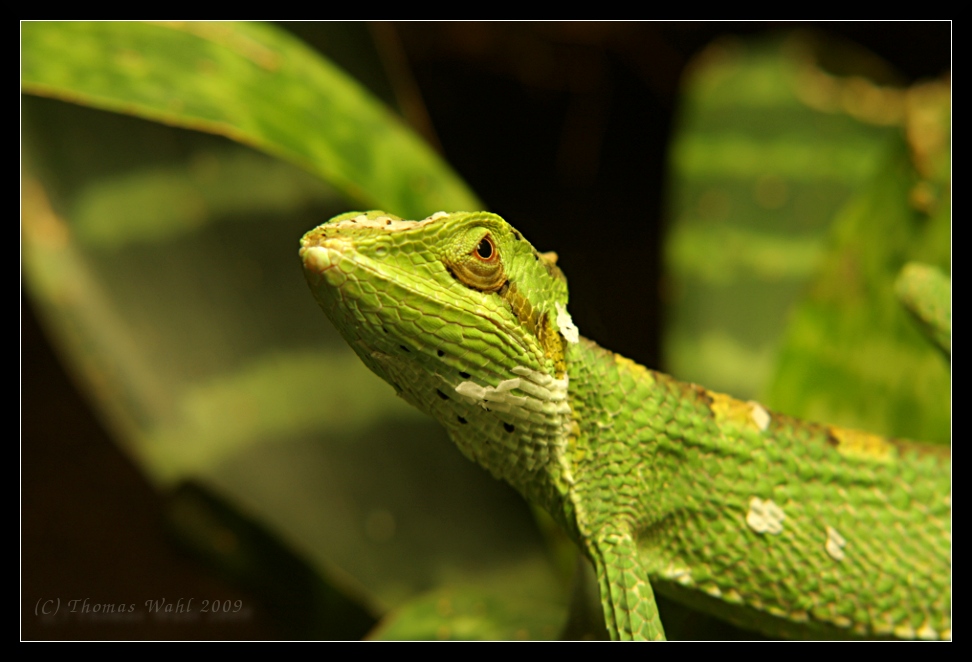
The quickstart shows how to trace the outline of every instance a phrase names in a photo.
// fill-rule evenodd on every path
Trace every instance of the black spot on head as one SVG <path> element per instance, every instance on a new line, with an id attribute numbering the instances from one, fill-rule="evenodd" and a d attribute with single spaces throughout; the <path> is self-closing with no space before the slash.
<path id="1" fill-rule="evenodd" d="M 444 351 L 440 349 L 437 350 L 437 355 L 440 357 L 444 356 Z"/>
<path id="2" fill-rule="evenodd" d="M 465 379 L 469 379 L 471 376 L 470 374 L 462 371 L 459 372 L 460 376 Z"/>
<path id="3" fill-rule="evenodd" d="M 399 344 L 400 348 L 406 352 L 410 352 L 409 348 L 404 345 Z"/>
<path id="4" fill-rule="evenodd" d="M 538 253 L 536 252 L 533 253 L 536 261 L 540 261 L 540 257 Z"/>
<path id="5" fill-rule="evenodd" d="M 515 429 L 514 425 L 505 422 L 504 421 L 503 426 L 506 431 L 506 432 L 511 433 L 515 431 Z"/>
<path id="6" fill-rule="evenodd" d="M 518 231 L 514 229 L 512 232 L 513 232 L 514 239 L 518 241 L 521 240 L 521 236 L 518 232 Z"/>
<path id="7" fill-rule="evenodd" d="M 381 327 L 382 331 L 386 334 L 388 333 L 387 329 L 382 325 Z"/>
<path id="8" fill-rule="evenodd" d="M 391 219 L 387 219 L 386 222 L 386 226 L 390 226 L 392 224 L 392 220 Z"/>
<path id="9" fill-rule="evenodd" d="M 467 420 L 461 416 L 457 416 L 458 420 L 461 424 L 467 424 Z"/>
<path id="10" fill-rule="evenodd" d="M 436 392 L 441 399 L 445 400 L 449 400 L 449 397 L 439 389 L 436 389 Z"/>

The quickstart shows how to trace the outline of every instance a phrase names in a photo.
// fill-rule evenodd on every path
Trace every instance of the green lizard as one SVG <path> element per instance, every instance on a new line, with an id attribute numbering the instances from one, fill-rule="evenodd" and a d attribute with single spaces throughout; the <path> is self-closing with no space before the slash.
<path id="1" fill-rule="evenodd" d="M 319 304 L 367 366 L 394 387 L 399 395 L 443 424 L 461 452 L 547 510 L 565 529 L 595 566 L 608 633 L 619 639 L 662 639 L 665 634 L 655 605 L 654 590 L 742 625 L 779 636 L 950 638 L 950 450 L 797 420 L 647 369 L 580 336 L 567 311 L 568 289 L 553 253 L 541 254 L 501 217 L 485 212 L 437 213 L 422 221 L 407 221 L 380 211 L 340 215 L 304 235 L 300 252 L 308 282 Z"/>

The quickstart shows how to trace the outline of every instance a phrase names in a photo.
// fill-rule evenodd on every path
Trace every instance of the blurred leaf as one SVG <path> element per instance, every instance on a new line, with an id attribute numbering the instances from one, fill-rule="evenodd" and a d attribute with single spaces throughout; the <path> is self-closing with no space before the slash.
<path id="1" fill-rule="evenodd" d="M 935 267 L 917 262 L 909 262 L 902 270 L 895 284 L 896 294 L 925 332 L 945 353 L 950 360 L 951 352 L 951 280 Z"/>
<path id="2" fill-rule="evenodd" d="M 549 640 L 558 638 L 565 621 L 563 596 L 549 593 L 542 584 L 537 585 L 537 578 L 544 575 L 546 569 L 529 566 L 529 560 L 522 567 L 506 569 L 492 581 L 486 581 L 473 585 L 457 585 L 445 587 L 420 596 L 388 614 L 370 635 L 371 639 L 394 640 Z"/>
<path id="3" fill-rule="evenodd" d="M 836 216 L 831 233 L 831 248 L 805 300 L 794 309 L 766 400 L 769 405 L 800 416 L 891 435 L 947 444 L 951 441 L 951 378 L 949 366 L 933 343 L 917 329 L 895 292 L 895 282 L 906 262 L 919 259 L 950 273 L 950 195 L 947 181 L 934 182 L 921 177 L 903 140 L 874 181 Z M 916 191 L 936 190 L 935 201 L 916 204 Z M 939 102 L 947 106 L 951 98 L 948 84 L 939 84 Z M 947 153 L 948 140 L 940 148 Z"/>
<path id="4" fill-rule="evenodd" d="M 312 205 L 332 203 L 341 198 L 311 174 L 298 171 L 282 162 L 274 162 L 248 150 L 224 150 L 217 152 L 200 152 L 187 163 L 168 164 L 140 169 L 92 184 L 77 200 L 74 213 L 77 219 L 74 227 L 78 241 L 90 246 L 101 245 L 107 249 L 116 249 L 136 243 L 148 244 L 167 241 L 195 232 L 200 224 L 216 218 L 239 218 L 259 211 L 269 216 L 293 213 Z"/>
<path id="5" fill-rule="evenodd" d="M 186 550 L 205 560 L 218 573 L 258 595 L 266 608 L 275 615 L 291 637 L 302 639 L 360 638 L 374 625 L 374 618 L 363 608 L 322 580 L 312 567 L 281 543 L 277 537 L 206 487 L 188 481 L 174 490 L 167 503 L 167 518 L 172 534 Z M 214 603 L 213 618 L 232 619 L 250 607 L 237 601 L 224 604 Z"/>
<path id="6" fill-rule="evenodd" d="M 666 246 L 670 321 L 667 326 L 668 367 L 675 375 L 744 397 L 759 397 L 768 405 L 792 415 L 917 439 L 947 441 L 950 437 L 950 375 L 931 344 L 917 335 L 892 291 L 894 279 L 907 259 L 920 259 L 948 269 L 951 248 L 948 155 L 948 85 L 939 83 L 903 88 L 885 84 L 895 77 L 874 57 L 846 43 L 824 43 L 804 33 L 781 38 L 724 41 L 711 45 L 688 70 L 681 127 L 673 143 L 672 225 Z M 840 76 L 826 70 L 827 60 L 841 62 Z"/>
<path id="7" fill-rule="evenodd" d="M 122 22 L 27 22 L 22 24 L 22 84 L 24 91 L 226 136 L 289 161 L 317 174 L 365 207 L 381 207 L 407 218 L 421 218 L 440 209 L 478 209 L 482 205 L 438 156 L 353 80 L 287 33 L 268 25 L 241 23 L 174 22 L 150 24 Z"/>
<path id="8" fill-rule="evenodd" d="M 884 97 L 899 98 L 900 92 L 858 79 L 878 99 L 869 105 L 850 102 L 853 90 L 820 67 L 823 55 L 833 50 L 845 66 L 858 71 L 880 70 L 882 65 L 860 49 L 845 43 L 824 42 L 806 33 L 749 38 L 725 38 L 708 46 L 686 69 L 681 92 L 681 107 L 670 155 L 672 178 L 669 205 L 669 227 L 665 245 L 666 369 L 676 376 L 745 398 L 756 397 L 773 372 L 775 352 L 787 321 L 784 313 L 802 294 L 824 256 L 826 231 L 834 214 L 877 169 L 900 120 L 900 103 L 883 103 Z"/>

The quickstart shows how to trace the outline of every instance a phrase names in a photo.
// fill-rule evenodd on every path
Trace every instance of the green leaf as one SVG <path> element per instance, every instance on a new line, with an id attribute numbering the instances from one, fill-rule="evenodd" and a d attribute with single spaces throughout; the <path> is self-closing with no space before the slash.
<path id="1" fill-rule="evenodd" d="M 481 204 L 463 183 L 435 153 L 355 81 L 305 45 L 274 26 L 246 23 L 29 22 L 22 24 L 22 86 L 25 91 L 224 136 L 285 159 L 315 173 L 365 207 L 380 207 L 408 218 L 420 218 L 441 209 L 479 209 Z"/>

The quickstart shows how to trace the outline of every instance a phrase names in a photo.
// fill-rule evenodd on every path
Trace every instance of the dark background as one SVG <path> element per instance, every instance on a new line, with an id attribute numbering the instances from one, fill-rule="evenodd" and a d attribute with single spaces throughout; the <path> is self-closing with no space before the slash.
<path id="1" fill-rule="evenodd" d="M 426 135 L 491 209 L 523 229 L 539 250 L 556 250 L 571 283 L 573 318 L 586 335 L 650 367 L 664 367 L 659 360 L 658 253 L 667 145 L 677 102 L 678 81 L 689 59 L 714 39 L 803 26 L 781 23 L 462 23 L 376 25 L 299 23 L 285 27 L 329 53 L 387 101 L 395 100 L 410 122 Z M 205 566 L 178 551 L 164 531 L 162 499 L 118 449 L 65 372 L 39 326 L 29 302 L 21 295 L 21 638 L 229 639 L 286 637 L 288 629 L 247 592 L 214 576 Z M 244 600 L 251 609 L 243 620 L 200 628 L 187 624 L 151 622 L 118 625 L 82 623 L 47 625 L 33 615 L 39 599 L 124 596 L 134 584 L 140 593 Z M 951 70 L 951 23 L 826 23 L 813 28 L 853 40 L 886 59 L 908 83 Z M 341 62 L 342 44 L 365 56 Z M 621 307 L 629 313 L 622 324 Z"/>

